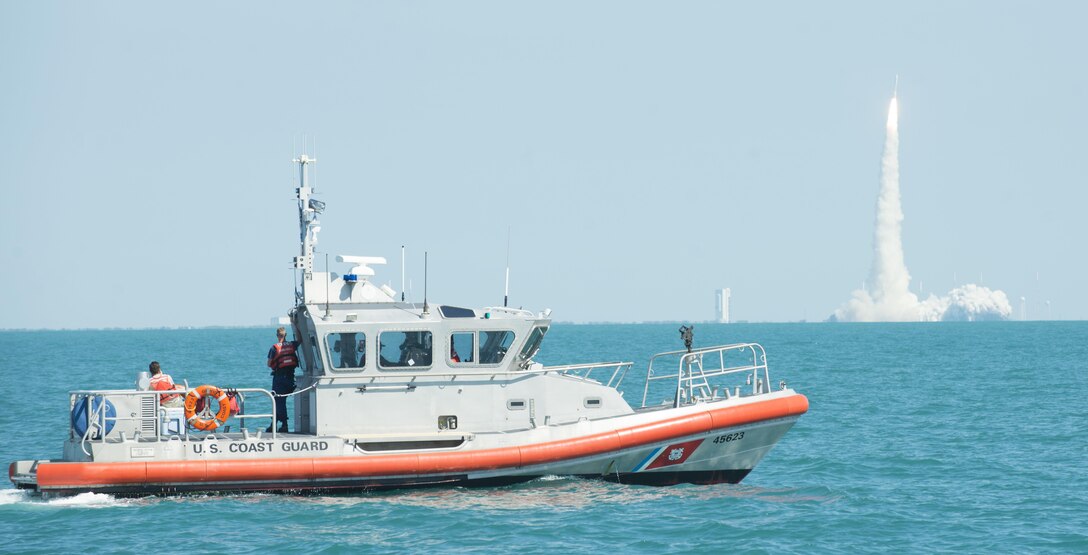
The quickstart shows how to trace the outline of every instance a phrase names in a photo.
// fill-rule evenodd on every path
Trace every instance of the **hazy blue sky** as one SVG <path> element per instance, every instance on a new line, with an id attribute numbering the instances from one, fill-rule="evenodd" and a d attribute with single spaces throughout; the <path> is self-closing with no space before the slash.
<path id="1" fill-rule="evenodd" d="M 1046 299 L 1055 318 L 1084 320 L 1088 189 L 1085 177 L 1088 9 L 1083 2 L 964 2 L 236 2 L 0 2 L 0 143 L 3 202 L 0 328 L 263 324 L 290 307 L 297 239 L 292 158 L 304 134 L 317 140 L 319 198 L 329 203 L 318 248 L 331 254 L 385 255 L 391 262 L 377 277 L 399 289 L 399 247 L 407 244 L 413 295 L 422 298 L 423 250 L 430 251 L 430 301 L 473 306 L 501 304 L 508 227 L 512 237 L 511 303 L 573 321 L 703 320 L 711 318 L 714 288 L 732 287 L 735 318 L 753 320 L 824 320 L 868 275 L 886 110 L 895 75 L 899 74 L 903 238 L 913 289 L 944 294 L 959 280 L 1006 290 L 1019 316 L 1019 296 L 1028 297 L 1029 317 L 1044 317 Z"/>

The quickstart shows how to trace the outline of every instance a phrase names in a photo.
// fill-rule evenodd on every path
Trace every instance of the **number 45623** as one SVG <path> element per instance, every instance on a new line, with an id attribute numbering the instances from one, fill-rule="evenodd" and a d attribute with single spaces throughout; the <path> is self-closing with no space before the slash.
<path id="1" fill-rule="evenodd" d="M 713 443 L 717 444 L 721 443 L 725 443 L 739 440 L 744 437 L 744 432 L 737 432 L 735 433 L 727 434 L 718 436 L 714 438 Z"/>

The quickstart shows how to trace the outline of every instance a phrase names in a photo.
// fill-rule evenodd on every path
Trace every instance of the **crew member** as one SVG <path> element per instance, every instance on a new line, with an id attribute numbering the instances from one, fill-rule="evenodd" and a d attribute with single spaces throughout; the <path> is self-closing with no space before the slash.
<path id="1" fill-rule="evenodd" d="M 272 370 L 273 382 L 272 388 L 275 395 L 275 402 L 276 418 L 279 424 L 278 433 L 288 433 L 288 422 L 286 396 L 295 391 L 296 385 L 294 371 L 299 365 L 297 353 L 298 341 L 286 341 L 286 329 L 280 326 L 277 330 L 277 343 L 272 346 L 268 353 L 268 367 Z M 265 432 L 271 432 L 274 427 L 270 426 Z"/>
<path id="2" fill-rule="evenodd" d="M 171 391 L 178 390 L 183 388 L 175 384 L 170 376 L 162 371 L 159 361 L 153 361 L 149 364 L 150 380 L 150 389 L 158 391 Z M 184 406 L 184 402 L 180 394 L 160 394 L 160 405 L 164 407 L 178 408 Z"/>

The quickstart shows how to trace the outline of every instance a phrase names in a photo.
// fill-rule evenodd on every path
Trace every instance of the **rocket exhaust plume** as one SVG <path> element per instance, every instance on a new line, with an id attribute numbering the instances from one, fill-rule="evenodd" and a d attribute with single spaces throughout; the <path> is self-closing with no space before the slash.
<path id="1" fill-rule="evenodd" d="M 877 201 L 873 243 L 873 263 L 865 287 L 854 292 L 853 298 L 842 308 L 837 311 L 834 319 L 848 321 L 919 321 L 918 298 L 909 290 L 910 276 L 905 263 L 902 245 L 902 229 L 903 215 L 900 199 L 898 151 L 899 147 L 897 90 L 890 102 L 886 127 L 886 135 L 881 165 L 880 189 Z"/>
<path id="2" fill-rule="evenodd" d="M 902 225 L 904 217 L 900 200 L 899 161 L 898 100 L 897 96 L 898 76 L 896 76 L 895 91 L 889 105 L 884 148 L 881 166 L 880 190 L 877 201 L 873 245 L 873 260 L 869 278 L 863 288 L 855 291 L 852 299 L 834 313 L 830 320 L 871 322 L 878 321 L 932 321 L 946 319 L 968 320 L 985 319 L 1007 319 L 1012 310 L 1004 293 L 973 285 L 953 291 L 950 296 L 941 298 L 931 296 L 922 303 L 910 290 L 910 274 L 906 267 L 902 242 Z"/>

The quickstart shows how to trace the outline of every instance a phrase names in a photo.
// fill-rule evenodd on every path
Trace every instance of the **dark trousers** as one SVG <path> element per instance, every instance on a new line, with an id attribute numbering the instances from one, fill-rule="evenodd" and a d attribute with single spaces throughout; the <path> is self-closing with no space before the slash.
<path id="1" fill-rule="evenodd" d="M 286 397 L 278 396 L 289 394 L 295 391 L 296 386 L 294 375 L 274 375 L 272 390 L 277 395 L 275 398 L 275 408 L 277 421 L 286 424 L 288 421 Z"/>

